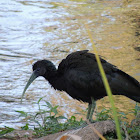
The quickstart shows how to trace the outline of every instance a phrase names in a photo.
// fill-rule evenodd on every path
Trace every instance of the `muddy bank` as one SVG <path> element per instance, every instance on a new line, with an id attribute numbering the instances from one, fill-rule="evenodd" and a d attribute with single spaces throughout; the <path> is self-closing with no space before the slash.
<path id="1" fill-rule="evenodd" d="M 26 131 L 15 131 L 8 134 L 7 135 L 5 139 L 6 140 L 9 138 L 10 139 L 28 140 L 65 140 L 70 139 L 68 140 L 73 140 L 73 137 L 76 140 L 78 140 L 78 138 L 81 138 L 81 140 L 99 140 L 99 135 L 105 135 L 109 133 L 114 133 L 115 131 L 115 126 L 113 122 L 111 121 L 104 121 L 100 122 L 97 122 L 93 124 L 90 124 L 82 128 L 70 130 L 65 131 L 54 134 L 53 134 L 39 138 L 37 138 L 33 135 L 33 131 L 30 130 Z"/>

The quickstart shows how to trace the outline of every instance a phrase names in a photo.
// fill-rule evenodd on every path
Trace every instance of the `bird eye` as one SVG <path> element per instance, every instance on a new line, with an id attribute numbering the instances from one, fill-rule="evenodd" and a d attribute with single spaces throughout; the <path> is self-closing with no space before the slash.
<path id="1" fill-rule="evenodd" d="M 40 70 L 40 68 L 38 68 L 37 67 L 36 72 L 39 72 Z"/>

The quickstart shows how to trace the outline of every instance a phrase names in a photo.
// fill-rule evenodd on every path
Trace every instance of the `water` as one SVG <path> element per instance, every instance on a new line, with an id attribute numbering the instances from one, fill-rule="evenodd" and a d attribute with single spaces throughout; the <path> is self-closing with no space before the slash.
<path id="1" fill-rule="evenodd" d="M 103 3 L 94 1 L 90 2 L 90 1 L 85 2 L 71 1 L 64 0 L 60 1 L 42 0 L 43 1 L 35 0 L 26 1 L 24 0 L 1 0 L 0 3 L 0 80 L 1 78 L 0 87 L 0 127 L 8 126 L 11 127 L 16 127 L 23 126 L 22 119 L 17 116 L 20 114 L 14 111 L 19 110 L 32 113 L 38 110 L 37 104 L 31 104 L 37 101 L 41 97 L 45 96 L 45 99 L 55 105 L 60 105 L 68 109 L 60 109 L 62 114 L 67 117 L 78 111 L 85 110 L 87 106 L 76 101 L 73 101 L 72 98 L 63 93 L 63 94 L 58 91 L 53 90 L 49 84 L 43 78 L 39 78 L 31 85 L 26 94 L 22 105 L 20 102 L 21 95 L 25 85 L 32 71 L 31 64 L 37 60 L 46 58 L 54 62 L 57 66 L 61 60 L 63 58 L 68 54 L 73 51 L 85 49 L 90 49 L 92 52 L 92 46 L 87 35 L 84 25 L 85 22 L 88 23 L 91 30 L 94 35 L 94 39 L 95 43 L 98 48 L 101 55 L 106 57 L 106 59 L 123 69 L 140 81 L 140 77 L 139 56 L 137 51 L 130 47 L 126 51 L 127 41 L 125 45 L 120 43 L 116 45 L 113 41 L 113 36 L 111 41 L 106 37 L 105 31 L 111 32 L 111 35 L 118 34 L 118 30 L 110 31 L 109 28 L 117 23 L 116 17 L 112 15 L 108 9 L 117 9 L 121 8 L 121 2 L 107 3 Z M 129 62 L 124 59 L 129 56 Z M 109 43 L 102 43 L 107 41 Z M 130 52 L 131 48 L 134 50 Z"/>
<path id="2" fill-rule="evenodd" d="M 0 28 L 1 32 L 0 37 L 0 77 L 1 80 L 0 85 L 0 105 L 1 103 L 0 110 L 1 110 L 0 117 L 1 118 L 0 122 L 0 126 L 8 125 L 9 126 L 13 126 L 13 122 L 14 123 L 19 121 L 18 113 L 15 112 L 15 110 L 21 110 L 29 112 L 33 112 L 37 110 L 37 106 L 33 105 L 30 103 L 28 104 L 26 100 L 21 106 L 20 102 L 21 95 L 26 82 L 31 72 L 31 66 L 32 62 L 29 61 L 40 59 L 46 57 L 46 53 L 42 50 L 44 42 L 48 41 L 55 35 L 52 33 L 48 33 L 42 28 L 49 26 L 58 26 L 59 22 L 51 20 L 55 17 L 60 17 L 68 13 L 58 9 L 53 9 L 53 5 L 45 2 L 31 1 L 8 1 L 2 0 L 0 3 Z M 42 92 L 42 89 L 46 90 L 47 86 L 44 85 L 42 80 L 41 88 L 36 90 L 38 93 Z M 48 53 L 47 57 L 49 58 L 52 55 L 46 50 Z M 32 86 L 32 91 L 34 88 Z"/>

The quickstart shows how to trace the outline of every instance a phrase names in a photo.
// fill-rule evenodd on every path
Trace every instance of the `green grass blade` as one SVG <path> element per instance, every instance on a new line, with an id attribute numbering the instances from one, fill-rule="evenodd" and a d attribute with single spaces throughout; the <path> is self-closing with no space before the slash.
<path id="1" fill-rule="evenodd" d="M 106 91 L 109 98 L 109 102 L 110 101 L 113 112 L 113 116 L 115 121 L 116 126 L 117 136 L 119 140 L 123 140 L 122 139 L 120 128 L 119 121 L 117 116 L 117 112 L 115 106 L 112 96 L 112 93 L 107 79 L 102 65 L 99 57 L 95 46 L 93 40 L 91 33 L 89 30 L 88 26 L 89 25 L 85 24 L 86 29 L 91 43 L 92 43 L 92 46 L 95 53 L 96 60 L 98 64 L 99 70 L 101 74 L 102 78 Z"/>

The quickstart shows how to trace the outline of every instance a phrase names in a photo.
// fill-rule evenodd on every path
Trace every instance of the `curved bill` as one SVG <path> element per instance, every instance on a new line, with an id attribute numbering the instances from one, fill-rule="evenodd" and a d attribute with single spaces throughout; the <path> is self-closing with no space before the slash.
<path id="1" fill-rule="evenodd" d="M 25 87 L 21 97 L 21 102 L 22 104 L 22 100 L 25 93 L 27 89 L 30 85 L 38 76 L 37 72 L 35 71 L 34 70 L 28 81 Z"/>

